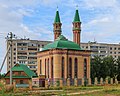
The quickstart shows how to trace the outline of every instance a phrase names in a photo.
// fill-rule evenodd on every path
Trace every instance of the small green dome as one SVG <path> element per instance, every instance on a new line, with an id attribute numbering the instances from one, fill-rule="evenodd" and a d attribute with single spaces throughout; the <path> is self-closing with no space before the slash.
<path id="1" fill-rule="evenodd" d="M 77 44 L 71 41 L 70 41 L 67 39 L 62 35 L 60 35 L 53 43 L 47 44 L 48 45 L 44 46 L 43 51 L 45 50 L 54 49 L 68 49 L 77 50 L 81 50 L 80 46 Z"/>

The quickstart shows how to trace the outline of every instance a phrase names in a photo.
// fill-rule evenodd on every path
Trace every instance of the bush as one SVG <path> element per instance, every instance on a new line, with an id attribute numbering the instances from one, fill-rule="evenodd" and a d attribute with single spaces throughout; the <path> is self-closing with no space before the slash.
<path id="1" fill-rule="evenodd" d="M 12 85 L 6 85 L 5 88 L 5 92 L 13 92 L 14 88 L 14 86 Z"/>

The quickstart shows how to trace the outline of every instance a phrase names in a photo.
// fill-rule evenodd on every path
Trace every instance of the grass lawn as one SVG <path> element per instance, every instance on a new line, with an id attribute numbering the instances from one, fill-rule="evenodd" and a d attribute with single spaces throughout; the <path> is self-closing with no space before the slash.
<path id="1" fill-rule="evenodd" d="M 40 89 L 34 90 L 36 89 L 30 90 L 27 88 L 22 89 L 18 89 L 8 92 L 4 92 L 3 94 L 4 89 L 3 91 L 0 91 L 0 96 L 52 96 L 50 95 L 55 96 L 53 95 L 62 96 L 70 95 L 73 96 L 120 96 L 120 85 L 115 85 L 109 86 L 111 85 L 108 85 L 104 86 L 90 86 L 82 87 L 84 86 L 76 87 L 70 87 L 56 88 L 44 89 Z"/>

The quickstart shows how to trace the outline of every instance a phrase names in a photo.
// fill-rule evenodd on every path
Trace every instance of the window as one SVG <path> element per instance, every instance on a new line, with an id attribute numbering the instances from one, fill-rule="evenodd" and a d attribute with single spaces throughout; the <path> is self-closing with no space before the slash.
<path id="1" fill-rule="evenodd" d="M 113 49 L 116 50 L 116 47 Z"/>
<path id="2" fill-rule="evenodd" d="M 42 49 L 44 46 L 45 45 L 42 45 Z"/>
<path id="3" fill-rule="evenodd" d="M 45 77 L 46 75 L 46 58 L 45 60 Z"/>
<path id="4" fill-rule="evenodd" d="M 61 68 L 61 77 L 64 78 L 64 57 L 62 57 L 62 61 Z"/>
<path id="5" fill-rule="evenodd" d="M 112 47 L 110 47 L 110 50 L 112 50 Z"/>
<path id="6" fill-rule="evenodd" d="M 42 74 L 42 61 L 40 59 L 40 74 Z"/>
<path id="7" fill-rule="evenodd" d="M 56 30 L 58 28 L 57 24 L 56 26 Z"/>
<path id="8" fill-rule="evenodd" d="M 48 68 L 47 67 L 48 70 L 48 79 L 49 77 L 49 58 L 48 61 L 48 66 L 47 64 Z"/>
<path id="9" fill-rule="evenodd" d="M 29 52 L 29 55 L 37 55 L 37 53 L 35 52 Z"/>
<path id="10" fill-rule="evenodd" d="M 18 72 L 18 75 L 21 76 L 21 72 Z"/>
<path id="11" fill-rule="evenodd" d="M 23 80 L 20 80 L 20 84 L 23 84 Z"/>
<path id="12" fill-rule="evenodd" d="M 72 58 L 69 58 L 69 62 L 68 69 L 68 78 L 72 78 Z"/>
<path id="13" fill-rule="evenodd" d="M 78 78 L 78 62 L 77 58 L 75 58 L 74 63 L 74 77 L 77 78 Z"/>
<path id="14" fill-rule="evenodd" d="M 53 78 L 53 56 L 51 59 L 51 78 Z"/>
<path id="15" fill-rule="evenodd" d="M 85 57 L 84 62 L 84 78 L 87 78 L 87 59 Z"/>

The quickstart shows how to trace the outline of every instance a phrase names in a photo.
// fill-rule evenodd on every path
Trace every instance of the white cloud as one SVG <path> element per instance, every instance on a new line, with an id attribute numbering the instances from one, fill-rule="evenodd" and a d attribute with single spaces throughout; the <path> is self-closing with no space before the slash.
<path id="1" fill-rule="evenodd" d="M 2 0 L 2 1 L 0 0 L 0 46 L 1 44 L 0 49 L 0 66 L 2 62 L 6 52 L 6 48 L 5 37 L 6 37 L 8 32 L 12 32 L 17 36 L 19 37 L 17 38 L 23 38 L 25 36 L 31 39 L 44 40 L 46 40 L 41 34 L 48 34 L 49 32 L 49 35 L 45 36 L 49 39 L 48 40 L 51 40 L 52 35 L 50 33 L 52 32 L 50 31 L 46 28 L 45 29 L 41 26 L 38 27 L 40 28 L 35 27 L 33 28 L 37 28 L 33 30 L 23 23 L 23 18 L 26 16 L 32 16 L 33 12 L 34 13 L 36 6 L 47 5 L 54 6 L 51 4 L 54 4 L 58 2 L 59 1 L 53 0 L 54 1 L 46 0 L 18 0 L 20 1 L 16 0 Z M 3 72 L 5 72 L 4 70 L 6 69 L 4 69 Z"/>
<path id="2" fill-rule="evenodd" d="M 93 8 L 97 8 L 110 7 L 115 7 L 117 3 L 117 0 L 86 0 L 84 1 L 86 6 L 86 7 Z"/>

